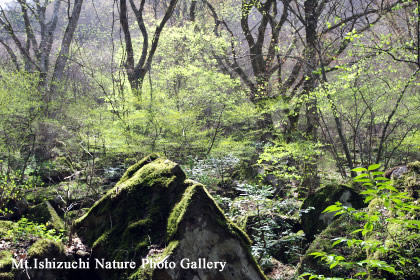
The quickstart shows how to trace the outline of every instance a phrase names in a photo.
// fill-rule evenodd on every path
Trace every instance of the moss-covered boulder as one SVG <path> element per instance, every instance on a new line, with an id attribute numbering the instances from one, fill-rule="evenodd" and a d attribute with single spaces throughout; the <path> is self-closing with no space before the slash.
<path id="1" fill-rule="evenodd" d="M 365 206 L 363 199 L 354 189 L 344 185 L 327 185 L 305 199 L 301 207 L 301 216 L 303 229 L 308 240 L 313 240 L 315 235 L 319 233 L 329 225 L 334 220 L 334 213 L 321 213 L 328 207 L 338 201 L 342 203 L 343 205 L 359 209 Z"/>
<path id="2" fill-rule="evenodd" d="M 405 171 L 397 176 L 395 174 L 395 170 L 392 172 L 390 176 L 395 182 L 394 186 L 398 188 L 401 191 L 405 192 L 410 195 L 414 199 L 419 199 L 420 181 L 420 161 L 415 161 L 417 162 L 412 162 L 407 164 Z"/>
<path id="3" fill-rule="evenodd" d="M 417 226 L 412 226 L 407 220 L 417 225 L 419 217 L 418 211 L 408 215 L 394 216 L 385 205 L 384 198 L 378 197 L 371 200 L 365 209 L 360 209 L 360 213 L 364 213 L 375 222 L 371 232 L 367 232 L 363 235 L 357 231 L 363 229 L 367 222 L 362 219 L 357 219 L 352 215 L 342 215 L 334 221 L 313 240 L 300 263 L 299 272 L 310 272 L 317 275 L 344 277 L 360 272 L 361 266 L 356 264 L 347 267 L 337 266 L 331 271 L 329 264 L 309 254 L 316 252 L 322 252 L 343 256 L 347 262 L 356 263 L 363 260 L 384 262 L 394 267 L 400 272 L 395 275 L 387 271 L 378 269 L 373 271 L 372 279 L 420 279 L 420 272 L 418 259 L 419 243 L 419 230 Z M 413 205 L 418 206 L 418 191 L 420 184 L 420 162 L 415 162 L 407 165 L 390 169 L 385 176 L 394 179 L 393 187 L 399 191 L 408 193 L 413 199 Z M 333 244 L 337 238 L 345 238 L 351 240 L 361 240 L 369 244 L 377 244 L 377 248 L 373 247 L 369 250 L 356 246 L 348 247 L 345 241 L 334 246 Z"/>
<path id="4" fill-rule="evenodd" d="M 27 213 L 29 206 L 28 201 L 23 197 L 19 197 L 16 199 L 9 199 L 5 205 L 1 205 L 3 209 L 7 209 L 11 212 L 7 212 L 3 217 L 2 215 L 2 219 L 11 220 L 16 220 L 18 219 Z"/>
<path id="5" fill-rule="evenodd" d="M 50 203 L 46 201 L 42 203 L 34 206 L 29 209 L 28 214 L 28 218 L 29 220 L 37 223 L 41 223 L 49 225 L 50 228 L 53 228 L 58 231 L 64 228 L 64 223 Z"/>
<path id="6" fill-rule="evenodd" d="M 364 228 L 364 222 L 356 219 L 351 215 L 344 214 L 330 224 L 327 228 L 317 235 L 314 241 L 312 242 L 302 258 L 298 268 L 299 274 L 309 272 L 317 275 L 321 275 L 346 278 L 350 275 L 354 275 L 359 272 L 363 271 L 362 266 L 355 264 L 364 260 L 373 261 L 381 261 L 395 267 L 400 273 L 395 275 L 383 270 L 374 270 L 371 279 L 379 279 L 398 280 L 396 279 L 415 280 L 420 279 L 420 271 L 417 258 L 418 252 L 418 230 L 403 226 L 402 222 L 390 222 L 385 223 L 381 226 L 375 225 L 373 232 L 369 232 L 364 235 L 356 231 Z M 335 255 L 344 257 L 347 262 L 355 265 L 336 266 L 331 271 L 330 266 L 327 262 L 315 257 L 311 254 L 316 252 L 324 252 L 330 255 Z M 387 210 L 381 199 L 375 198 L 369 202 L 368 207 L 360 210 L 370 216 L 377 215 L 379 211 L 385 214 Z M 359 245 L 349 247 L 345 241 L 332 246 L 338 238 L 344 238 L 348 240 L 359 240 L 373 244 L 386 244 L 385 248 L 372 248 L 372 250 L 362 249 Z"/>
<path id="7" fill-rule="evenodd" d="M 11 252 L 7 250 L 1 250 L 0 253 L 0 280 L 13 280 L 14 278 L 14 274 L 12 271 L 12 263 L 13 257 Z"/>
<path id="8" fill-rule="evenodd" d="M 9 261 L 8 260 L 7 274 L 12 277 L 9 279 L 20 280 L 25 280 L 29 279 L 38 280 L 47 280 L 70 279 L 69 274 L 69 270 L 59 268 L 57 264 L 63 263 L 69 260 L 65 253 L 65 246 L 60 242 L 48 239 L 39 239 L 27 249 L 26 253 L 20 254 L 14 262 L 11 253 L 8 257 Z M 53 269 L 49 269 L 49 267 L 56 267 Z"/>
<path id="9" fill-rule="evenodd" d="M 331 270 L 329 265 L 325 261 L 321 261 L 320 258 L 314 258 L 314 256 L 309 254 L 316 252 L 325 252 L 329 254 L 334 254 L 344 256 L 347 261 L 359 261 L 365 259 L 366 257 L 365 251 L 361 250 L 358 248 L 349 248 L 344 242 L 333 247 L 334 239 L 337 238 L 352 238 L 356 237 L 350 233 L 360 228 L 360 225 L 349 216 L 345 215 L 341 215 L 338 219 L 334 220 L 327 228 L 320 233 L 310 245 L 302 258 L 298 268 L 299 273 L 309 272 L 320 275 L 339 277 L 348 277 L 352 271 L 345 270 L 340 266 L 335 267 L 333 273 Z"/>
<path id="10" fill-rule="evenodd" d="M 91 261 L 103 259 L 107 261 L 132 261 L 136 263 L 135 268 L 110 270 L 98 269 L 94 271 L 100 279 L 157 279 L 161 280 L 170 279 L 265 279 L 249 250 L 250 240 L 237 226 L 228 221 L 220 209 L 203 186 L 187 179 L 178 164 L 154 155 L 150 155 L 129 168 L 118 183 L 82 217 L 75 222 L 74 229 L 82 240 L 92 248 Z"/>
<path id="11" fill-rule="evenodd" d="M 40 263 L 44 263 L 45 267 L 49 261 L 52 265 L 56 265 L 60 263 L 68 261 L 65 252 L 64 245 L 61 243 L 53 240 L 47 239 L 40 239 L 33 244 L 27 251 L 27 258 L 28 264 L 31 269 L 25 269 L 27 270 L 20 269 L 15 272 L 15 280 L 33 279 L 36 280 L 48 280 L 69 279 L 69 270 L 61 269 L 46 269 L 39 267 Z M 35 266 L 35 259 L 37 263 Z"/>
<path id="12" fill-rule="evenodd" d="M 25 199 L 31 204 L 35 205 L 43 203 L 45 201 L 55 201 L 53 200 L 57 197 L 56 191 L 53 187 L 36 187 L 25 193 Z"/>

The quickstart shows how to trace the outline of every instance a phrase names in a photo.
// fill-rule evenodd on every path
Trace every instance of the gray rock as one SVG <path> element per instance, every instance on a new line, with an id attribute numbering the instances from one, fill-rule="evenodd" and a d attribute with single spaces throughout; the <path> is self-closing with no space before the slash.
<path id="1" fill-rule="evenodd" d="M 228 220 L 207 191 L 204 186 L 190 180 L 186 180 L 185 175 L 178 165 L 166 159 L 151 155 L 129 168 L 119 182 L 81 218 L 75 222 L 74 229 L 85 244 L 93 248 L 91 260 L 103 258 L 110 261 L 135 261 L 136 269 L 104 270 L 95 270 L 96 277 L 107 280 L 132 279 L 154 279 L 159 280 L 186 279 L 216 279 L 225 280 L 248 279 L 256 280 L 265 278 L 249 251 L 250 240 L 239 228 Z"/>
<path id="2" fill-rule="evenodd" d="M 315 235 L 319 233 L 329 225 L 334 219 L 335 213 L 321 213 L 329 206 L 335 204 L 335 202 L 339 201 L 345 206 L 352 207 L 356 209 L 359 209 L 365 206 L 363 199 L 356 191 L 344 185 L 327 185 L 308 197 L 303 203 L 301 207 L 301 217 L 303 229 L 308 240 L 313 240 Z"/>

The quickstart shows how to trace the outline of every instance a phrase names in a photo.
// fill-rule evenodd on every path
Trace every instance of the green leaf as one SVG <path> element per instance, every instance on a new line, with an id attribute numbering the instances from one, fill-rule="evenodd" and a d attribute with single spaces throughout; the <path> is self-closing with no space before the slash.
<path id="1" fill-rule="evenodd" d="M 376 177 L 372 180 L 377 181 L 389 181 L 389 179 L 385 177 Z"/>
<path id="2" fill-rule="evenodd" d="M 370 196 L 366 197 L 367 198 L 363 201 L 366 203 L 367 203 L 375 198 L 373 196 Z"/>
<path id="3" fill-rule="evenodd" d="M 344 207 L 342 207 L 340 202 L 336 202 L 336 204 L 328 206 L 322 213 L 327 212 L 327 213 L 331 212 L 335 212 L 340 210 Z"/>
<path id="4" fill-rule="evenodd" d="M 369 231 L 372 231 L 373 229 L 373 224 L 370 222 L 369 222 L 365 224 L 364 228 Z"/>
<path id="5" fill-rule="evenodd" d="M 350 171 L 360 172 L 365 171 L 369 171 L 367 169 L 362 167 L 357 167 L 359 168 L 355 168 Z"/>
<path id="6" fill-rule="evenodd" d="M 371 180 L 366 178 L 364 179 L 359 179 L 353 181 L 355 182 L 371 182 Z"/>
<path id="7" fill-rule="evenodd" d="M 408 224 L 416 225 L 419 229 L 420 227 L 420 221 L 418 220 L 409 220 L 405 222 Z"/>
<path id="8" fill-rule="evenodd" d="M 398 192 L 398 190 L 392 186 L 388 185 L 389 186 L 385 186 L 386 189 L 396 192 Z"/>
<path id="9" fill-rule="evenodd" d="M 367 190 L 360 193 L 361 194 L 370 194 L 378 192 L 377 191 L 372 189 L 371 190 Z"/>
<path id="10" fill-rule="evenodd" d="M 330 269 L 331 269 L 338 265 L 338 262 L 335 262 L 330 265 Z"/>
<path id="11" fill-rule="evenodd" d="M 332 245 L 333 247 L 338 244 L 347 240 L 343 238 L 344 239 L 339 238 L 339 239 L 335 241 Z"/>
<path id="12" fill-rule="evenodd" d="M 374 165 L 370 165 L 368 168 L 368 171 L 372 171 L 377 169 L 380 168 L 381 164 L 372 164 Z"/>
<path id="13" fill-rule="evenodd" d="M 403 202 L 401 200 L 397 199 L 392 199 L 393 202 L 397 204 L 401 204 Z"/>
<path id="14" fill-rule="evenodd" d="M 365 177 L 370 175 L 365 173 L 363 174 L 361 174 L 357 176 L 354 178 L 352 179 L 355 180 Z"/>

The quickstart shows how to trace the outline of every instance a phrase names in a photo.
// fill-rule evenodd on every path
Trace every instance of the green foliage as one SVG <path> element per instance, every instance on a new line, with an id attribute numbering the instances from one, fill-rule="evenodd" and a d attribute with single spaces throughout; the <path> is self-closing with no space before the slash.
<path id="1" fill-rule="evenodd" d="M 21 183 L 20 180 L 22 176 L 18 173 L 11 172 L 8 176 L 6 175 L 0 176 L 0 217 L 5 216 L 9 214 L 13 214 L 14 210 L 7 207 L 13 207 L 13 203 L 17 201 L 22 199 L 26 191 L 33 188 L 33 182 L 29 181 Z"/>
<path id="2" fill-rule="evenodd" d="M 366 189 L 362 194 L 366 195 L 365 202 L 370 202 L 368 210 L 358 211 L 351 207 L 347 207 L 338 202 L 326 208 L 323 212 L 330 213 L 335 213 L 335 215 L 349 214 L 363 227 L 352 232 L 355 238 L 334 238 L 332 245 L 336 246 L 342 243 L 351 248 L 357 248 L 366 252 L 367 258 L 363 260 L 349 261 L 342 256 L 320 252 L 314 252 L 309 254 L 320 259 L 330 265 L 330 270 L 337 266 L 355 271 L 352 279 L 372 279 L 376 277 L 384 277 L 384 273 L 388 273 L 394 277 L 408 279 L 415 279 L 419 274 L 418 267 L 420 259 L 416 256 L 419 248 L 417 240 L 420 236 L 420 222 L 417 213 L 420 208 L 413 199 L 405 193 L 399 191 L 393 186 L 393 182 L 383 176 L 384 172 L 378 171 L 380 164 L 373 164 L 367 168 L 356 168 L 352 171 L 363 172 L 354 178 L 354 182 L 362 184 Z M 309 279 L 345 279 L 343 278 L 327 278 L 322 275 L 314 275 L 310 273 L 303 273 L 300 278 L 309 277 Z"/>
<path id="3" fill-rule="evenodd" d="M 68 109 L 70 115 L 81 127 L 80 135 L 84 145 L 95 142 L 96 150 L 122 153 L 139 152 L 139 146 L 143 155 L 153 152 L 160 152 L 166 156 L 182 160 L 189 156 L 204 158 L 214 152 L 223 154 L 233 146 L 238 151 L 247 146 L 247 140 L 252 134 L 249 128 L 254 124 L 255 108 L 241 89 L 239 80 L 219 70 L 219 65 L 215 57 L 223 55 L 230 46 L 226 37 L 215 35 L 210 27 L 201 29 L 192 23 L 186 23 L 181 26 L 167 26 L 160 36 L 159 46 L 155 55 L 155 61 L 149 75 L 144 81 L 141 95 L 131 92 L 126 76 L 122 72 L 117 80 L 113 73 L 108 75 L 100 69 L 91 74 L 98 90 L 103 95 L 99 97 L 105 103 L 92 109 L 90 105 L 93 102 L 86 99 L 76 103 Z M 121 59 L 122 52 L 116 55 L 115 60 Z M 81 108 L 86 108 L 83 114 L 78 114 Z M 146 28 L 155 27 L 147 24 Z M 141 40 L 135 44 L 141 45 Z"/>
<path id="4" fill-rule="evenodd" d="M 251 247 L 252 253 L 259 263 L 262 268 L 265 269 L 269 268 L 273 265 L 271 259 L 269 252 L 270 247 L 274 245 L 277 240 L 277 237 L 273 230 L 279 227 L 274 221 L 271 215 L 274 205 L 268 197 L 273 196 L 274 189 L 268 186 L 260 186 L 244 184 L 236 188 L 242 192 L 242 196 L 246 198 L 240 202 L 250 203 L 252 200 L 252 205 L 248 205 L 254 210 L 247 211 L 246 215 L 251 216 L 255 216 L 256 220 L 254 224 L 250 227 L 253 233 L 252 237 L 254 241 Z"/>
<path id="5" fill-rule="evenodd" d="M 229 169 L 233 169 L 238 164 L 239 160 L 238 158 L 232 155 L 226 155 L 219 157 L 214 157 L 210 156 L 202 160 L 189 157 L 187 163 L 185 170 L 188 177 L 210 187 L 214 187 L 218 183 L 224 184 L 227 176 L 228 176 L 227 171 Z"/>
<path id="6" fill-rule="evenodd" d="M 41 94 L 36 87 L 38 80 L 35 74 L 19 72 L 7 72 L 0 69 L 0 161 L 0 176 L 11 171 L 17 172 L 19 171 L 24 172 L 27 166 L 28 161 L 33 153 L 33 144 L 35 141 L 34 131 L 38 124 L 42 110 L 41 101 Z"/>
<path id="7" fill-rule="evenodd" d="M 35 223 L 30 221 L 26 218 L 22 218 L 15 223 L 14 223 L 11 229 L 7 232 L 7 237 L 12 239 L 14 243 L 18 243 L 25 242 L 40 238 L 53 240 L 56 241 L 60 241 L 60 240 L 64 241 L 66 238 L 64 230 L 60 230 L 58 233 L 55 229 L 48 229 L 48 223 L 46 224 Z"/>
<path id="8" fill-rule="evenodd" d="M 337 134 L 337 126 L 336 117 L 341 123 L 341 128 L 350 153 L 353 166 L 362 165 L 368 165 L 377 161 L 378 155 L 386 167 L 406 161 L 418 158 L 418 144 L 419 133 L 418 127 L 419 113 L 418 82 L 418 74 L 411 74 L 413 70 L 402 61 L 414 61 L 418 60 L 408 50 L 410 45 L 399 46 L 406 38 L 394 38 L 392 34 L 382 34 L 371 41 L 372 46 L 366 43 L 355 46 L 351 51 L 357 51 L 358 63 L 341 65 L 318 89 L 314 94 L 318 100 L 317 104 L 322 121 L 321 125 L 324 139 L 329 142 L 329 151 L 334 155 L 338 166 L 345 165 L 345 170 L 349 172 L 348 164 L 343 163 L 348 160 L 343 149 L 343 140 Z M 383 138 L 386 143 L 380 151 L 378 148 Z M 385 136 L 383 133 L 385 126 L 389 122 Z M 361 57 L 360 54 L 365 54 L 366 58 Z M 372 50 L 377 52 L 372 56 Z M 348 39 L 353 40 L 352 36 Z M 353 56 L 350 52 L 349 56 Z"/>
<path id="9" fill-rule="evenodd" d="M 311 168 L 311 164 L 316 161 L 317 158 L 323 154 L 322 144 L 303 139 L 297 139 L 291 142 L 279 138 L 274 143 L 274 145 L 265 145 L 263 153 L 260 156 L 257 163 L 264 168 L 264 176 L 272 174 L 284 181 L 296 181 L 298 186 L 302 182 L 304 178 L 308 177 Z"/>
<path id="10" fill-rule="evenodd" d="M 296 263 L 299 257 L 303 252 L 302 245 L 304 238 L 303 233 L 296 233 L 292 232 L 291 219 L 281 214 L 289 213 L 297 213 L 298 207 L 294 201 L 288 200 L 284 200 L 272 199 L 275 189 L 269 186 L 249 184 L 244 183 L 235 188 L 242 194 L 233 200 L 228 198 L 218 196 L 214 196 L 217 202 L 226 209 L 226 215 L 247 231 L 253 241 L 251 251 L 261 267 L 265 270 L 272 268 L 274 264 L 273 257 L 279 258 L 288 263 L 292 262 Z"/>

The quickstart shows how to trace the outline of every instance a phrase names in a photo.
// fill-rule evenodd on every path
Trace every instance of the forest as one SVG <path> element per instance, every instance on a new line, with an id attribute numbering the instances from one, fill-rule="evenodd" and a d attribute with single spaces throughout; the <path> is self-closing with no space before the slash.
<path id="1" fill-rule="evenodd" d="M 420 0 L 0 0 L 0 280 L 53 279 L 255 280 L 260 279 L 420 279 L 420 131 Z M 43 269 L 48 259 L 70 265 L 68 269 Z M 110 261 L 109 270 L 93 266 L 99 259 Z M 22 265 L 46 260 L 42 268 Z"/>

